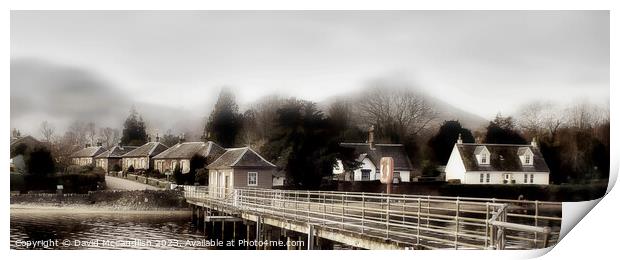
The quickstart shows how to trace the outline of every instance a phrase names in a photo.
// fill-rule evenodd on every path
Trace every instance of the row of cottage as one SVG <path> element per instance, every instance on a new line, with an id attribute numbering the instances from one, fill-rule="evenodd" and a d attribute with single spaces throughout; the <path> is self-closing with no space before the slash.
<path id="1" fill-rule="evenodd" d="M 182 173 L 189 173 L 191 157 L 197 154 L 206 158 L 209 172 L 209 182 L 219 187 L 268 187 L 284 185 L 284 176 L 276 171 L 276 166 L 248 147 L 236 148 L 224 148 L 211 141 L 203 142 L 181 142 L 171 147 L 167 147 L 156 138 L 156 142 L 149 142 L 139 147 L 117 145 L 108 150 L 100 145 L 82 149 L 72 155 L 73 163 L 79 165 L 92 165 L 103 168 L 106 172 L 116 169 L 126 170 L 132 167 L 136 170 L 154 169 L 164 173 L 170 173 L 178 166 Z M 549 169 L 540 151 L 535 139 L 528 145 L 463 143 L 459 135 L 445 169 L 445 181 L 456 180 L 463 184 L 549 184 Z M 389 157 L 393 159 L 393 182 L 405 182 L 418 181 L 421 176 L 416 172 L 402 144 L 375 144 L 374 139 L 374 130 L 370 128 L 368 140 L 364 143 L 341 143 L 341 146 L 353 149 L 360 164 L 359 168 L 347 172 L 343 167 L 342 163 L 339 159 L 333 169 L 333 179 L 349 181 L 375 181 L 380 179 L 380 162 L 382 158 Z"/>

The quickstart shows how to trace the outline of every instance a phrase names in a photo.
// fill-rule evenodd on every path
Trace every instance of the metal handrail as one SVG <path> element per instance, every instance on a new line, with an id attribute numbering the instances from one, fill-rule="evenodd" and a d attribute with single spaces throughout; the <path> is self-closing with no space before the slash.
<path id="1" fill-rule="evenodd" d="M 504 249 L 509 243 L 527 242 L 530 246 L 520 246 L 524 248 L 538 247 L 540 241 L 543 247 L 548 246 L 551 236 L 556 235 L 550 228 L 536 227 L 543 216 L 538 216 L 538 208 L 536 206 L 535 226 L 510 222 L 508 218 L 529 220 L 531 216 L 524 214 L 509 213 L 510 204 L 481 199 L 440 197 L 408 195 L 394 195 L 371 193 L 278 190 L 254 188 L 243 188 L 239 189 L 189 186 L 184 188 L 186 198 L 204 200 L 210 203 L 228 207 L 238 210 L 248 211 L 293 220 L 316 224 L 343 231 L 358 232 L 362 234 L 429 248 L 453 247 L 457 249 L 467 248 L 488 249 Z M 555 217 L 545 216 L 546 221 L 556 221 Z M 538 239 L 538 234 L 543 234 L 543 240 Z M 530 203 L 524 200 L 519 203 Z M 544 203 L 536 202 L 537 206 Z M 519 245 L 510 245 L 517 248 Z"/>

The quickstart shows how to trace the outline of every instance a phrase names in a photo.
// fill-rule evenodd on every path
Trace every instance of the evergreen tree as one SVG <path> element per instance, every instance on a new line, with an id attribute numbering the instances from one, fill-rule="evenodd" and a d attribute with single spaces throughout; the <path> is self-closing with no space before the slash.
<path id="1" fill-rule="evenodd" d="M 124 123 L 124 127 L 121 139 L 121 144 L 124 145 L 136 146 L 140 146 L 147 143 L 148 139 L 145 124 L 142 118 L 133 106 L 130 111 L 130 114 Z"/>
<path id="2" fill-rule="evenodd" d="M 228 89 L 224 88 L 220 93 L 217 101 L 205 127 L 205 132 L 209 134 L 211 139 L 224 147 L 230 147 L 234 146 L 237 135 L 241 130 L 242 124 L 242 115 L 238 113 L 238 105 L 236 104 L 234 95 Z"/>
<path id="3" fill-rule="evenodd" d="M 459 121 L 452 120 L 450 121 L 446 121 L 441 125 L 437 134 L 428 141 L 428 145 L 432 152 L 432 159 L 436 162 L 442 165 L 447 164 L 449 158 L 455 143 L 456 143 L 460 134 L 463 143 L 473 143 L 475 140 L 470 130 L 462 127 Z"/>
<path id="4" fill-rule="evenodd" d="M 514 121 L 512 117 L 502 117 L 501 114 L 497 114 L 496 118 L 488 124 L 485 140 L 484 143 L 497 144 L 527 144 L 526 140 L 522 137 L 516 129 Z"/>
<path id="5" fill-rule="evenodd" d="M 332 121 L 316 108 L 314 103 L 301 100 L 292 99 L 277 111 L 277 122 L 269 142 L 265 146 L 262 152 L 271 160 L 275 162 L 279 168 L 285 171 L 292 185 L 305 188 L 316 188 L 320 186 L 323 177 L 330 175 L 337 159 L 342 159 L 345 168 L 351 168 L 355 166 L 348 162 L 354 162 L 352 149 L 344 149 L 340 147 L 338 140 L 339 130 Z"/>

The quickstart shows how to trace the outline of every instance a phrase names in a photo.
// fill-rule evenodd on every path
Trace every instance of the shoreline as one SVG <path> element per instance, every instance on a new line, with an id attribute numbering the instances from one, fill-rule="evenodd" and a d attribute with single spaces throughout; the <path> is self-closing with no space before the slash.
<path id="1" fill-rule="evenodd" d="M 30 203 L 26 204 L 10 204 L 10 214 L 19 213 L 17 214 L 34 213 L 69 213 L 67 212 L 84 214 L 97 213 L 112 213 L 135 214 L 176 214 L 180 215 L 187 214 L 191 214 L 191 210 L 188 208 L 148 208 L 140 209 L 124 207 L 117 207 L 90 205 L 77 205 L 73 204 L 60 206 L 47 204 L 35 204 Z"/>

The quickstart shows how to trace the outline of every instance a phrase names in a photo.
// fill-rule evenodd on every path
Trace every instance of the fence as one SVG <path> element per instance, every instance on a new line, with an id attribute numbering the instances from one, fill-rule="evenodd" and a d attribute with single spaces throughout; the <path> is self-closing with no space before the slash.
<path id="1" fill-rule="evenodd" d="M 466 249 L 526 249 L 546 247 L 557 242 L 561 220 L 561 203 L 550 202 L 509 200 L 389 194 L 328 191 L 298 191 L 246 188 L 240 189 L 227 189 L 199 186 L 184 186 L 186 198 L 216 204 L 220 207 L 226 207 L 235 212 L 249 212 L 316 225 L 343 232 L 350 232 L 400 243 L 432 249 L 443 248 Z"/>

